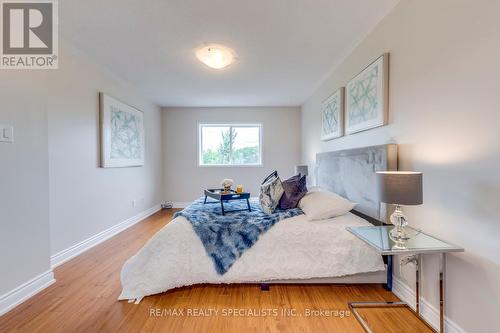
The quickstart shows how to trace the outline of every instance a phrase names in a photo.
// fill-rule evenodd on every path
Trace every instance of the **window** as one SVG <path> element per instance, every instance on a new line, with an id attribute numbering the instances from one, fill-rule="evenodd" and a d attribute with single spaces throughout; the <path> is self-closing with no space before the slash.
<path id="1" fill-rule="evenodd" d="M 262 162 L 261 137 L 262 124 L 199 124 L 199 165 L 206 166 L 260 166 Z"/>

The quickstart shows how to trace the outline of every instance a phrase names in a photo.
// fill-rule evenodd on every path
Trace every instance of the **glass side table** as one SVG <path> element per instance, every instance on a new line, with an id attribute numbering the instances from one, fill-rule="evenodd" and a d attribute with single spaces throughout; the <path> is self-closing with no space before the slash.
<path id="1" fill-rule="evenodd" d="M 347 230 L 376 250 L 382 255 L 403 255 L 401 262 L 406 263 L 413 262 L 416 268 L 415 303 L 415 312 L 406 302 L 349 302 L 349 307 L 366 332 L 372 332 L 368 325 L 356 310 L 356 308 L 379 307 L 404 307 L 408 308 L 431 329 L 435 331 L 420 314 L 421 274 L 421 267 L 422 255 L 427 254 L 438 254 L 440 259 L 439 276 L 439 285 L 440 315 L 439 332 L 444 332 L 445 298 L 445 292 L 446 254 L 449 252 L 463 252 L 464 249 L 409 227 L 406 228 L 413 236 L 402 246 L 391 239 L 389 233 L 393 226 L 385 226 L 348 227 Z"/>

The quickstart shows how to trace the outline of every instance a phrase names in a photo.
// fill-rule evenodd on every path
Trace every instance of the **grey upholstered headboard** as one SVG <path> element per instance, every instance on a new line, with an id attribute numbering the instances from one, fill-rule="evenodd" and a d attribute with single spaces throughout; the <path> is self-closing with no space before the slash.
<path id="1" fill-rule="evenodd" d="M 365 215 L 379 220 L 386 221 L 387 213 L 385 205 L 379 201 L 377 193 L 375 175 L 375 171 L 393 171 L 397 170 L 397 144 L 375 146 L 320 153 L 316 155 L 316 184 L 321 187 L 347 198 L 351 201 L 358 203 L 355 210 Z"/>

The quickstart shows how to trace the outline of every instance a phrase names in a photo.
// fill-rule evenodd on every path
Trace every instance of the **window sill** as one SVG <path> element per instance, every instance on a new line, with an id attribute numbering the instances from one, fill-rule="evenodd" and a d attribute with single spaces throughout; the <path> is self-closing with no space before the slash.
<path id="1" fill-rule="evenodd" d="M 206 165 L 198 164 L 198 167 L 205 168 L 261 168 L 265 166 L 263 164 L 247 165 Z"/>

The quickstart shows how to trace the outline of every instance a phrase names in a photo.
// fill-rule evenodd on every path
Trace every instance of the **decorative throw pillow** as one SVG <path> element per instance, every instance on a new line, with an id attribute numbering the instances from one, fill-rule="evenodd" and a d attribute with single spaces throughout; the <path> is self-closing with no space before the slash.
<path id="1" fill-rule="evenodd" d="M 278 173 L 276 170 L 274 171 L 266 177 L 262 183 L 260 184 L 262 185 L 269 181 L 269 180 L 273 179 L 277 177 L 279 177 L 278 174 Z"/>
<path id="2" fill-rule="evenodd" d="M 278 204 L 280 199 L 284 192 L 282 184 L 280 179 L 277 174 L 273 177 L 268 177 L 265 182 L 261 186 L 260 191 L 260 195 L 259 197 L 261 206 L 264 212 L 270 214 L 274 212 Z"/>
<path id="3" fill-rule="evenodd" d="M 282 182 L 282 184 L 284 191 L 279 203 L 279 207 L 282 209 L 287 209 L 296 208 L 300 200 L 307 192 L 306 179 L 306 175 L 302 176 L 299 174 L 288 179 Z"/>
<path id="4" fill-rule="evenodd" d="M 322 187 L 318 186 L 312 186 L 308 188 L 308 192 L 311 192 L 324 191 L 324 189 Z"/>
<path id="5" fill-rule="evenodd" d="M 321 191 L 308 192 L 300 201 L 298 206 L 305 214 L 309 221 L 329 219 L 334 217 L 343 215 L 352 210 L 357 205 L 334 193 L 322 190 L 324 191 Z"/>

